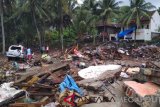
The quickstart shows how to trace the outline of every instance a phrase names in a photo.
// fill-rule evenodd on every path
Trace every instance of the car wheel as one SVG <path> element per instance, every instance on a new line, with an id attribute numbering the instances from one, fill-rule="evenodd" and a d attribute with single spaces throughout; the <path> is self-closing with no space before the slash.
<path id="1" fill-rule="evenodd" d="M 11 59 L 11 57 L 8 57 L 8 61 L 12 60 Z"/>

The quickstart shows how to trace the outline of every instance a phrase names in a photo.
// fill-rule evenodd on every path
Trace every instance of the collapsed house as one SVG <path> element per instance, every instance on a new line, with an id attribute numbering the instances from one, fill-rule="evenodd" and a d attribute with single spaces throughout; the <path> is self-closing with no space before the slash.
<path id="1" fill-rule="evenodd" d="M 99 45 L 97 47 L 87 46 L 79 49 L 75 46 L 66 50 L 64 54 L 54 52 L 49 55 L 43 55 L 36 59 L 32 59 L 32 61 L 28 62 L 9 62 L 1 63 L 1 81 L 0 106 L 5 107 L 5 106 L 14 107 L 54 107 L 75 106 L 90 107 L 97 106 L 102 107 L 106 106 L 117 107 L 159 107 L 159 101 L 153 101 L 152 98 L 159 99 L 159 72 L 160 66 L 159 62 L 160 58 L 160 48 L 154 45 L 149 45 L 130 48 L 123 47 L 114 42 L 110 42 L 105 44 Z"/>

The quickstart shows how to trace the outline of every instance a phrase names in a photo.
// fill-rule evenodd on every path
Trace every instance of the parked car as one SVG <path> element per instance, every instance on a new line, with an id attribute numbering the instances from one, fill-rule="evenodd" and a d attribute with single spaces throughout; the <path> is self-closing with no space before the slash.
<path id="1" fill-rule="evenodd" d="M 25 50 L 24 46 L 20 45 L 11 45 L 9 48 L 7 53 L 6 54 L 6 55 L 10 61 L 11 58 L 23 58 L 21 59 L 25 58 Z"/>

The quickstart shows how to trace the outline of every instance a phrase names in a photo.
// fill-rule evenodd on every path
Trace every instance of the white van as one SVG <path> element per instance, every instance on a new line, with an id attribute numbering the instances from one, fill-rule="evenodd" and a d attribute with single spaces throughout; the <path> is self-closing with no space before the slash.
<path id="1" fill-rule="evenodd" d="M 20 45 L 11 45 L 9 48 L 7 54 L 6 52 L 6 57 L 7 55 L 8 59 L 13 58 L 23 58 L 21 59 L 25 58 L 25 50 L 24 46 Z"/>

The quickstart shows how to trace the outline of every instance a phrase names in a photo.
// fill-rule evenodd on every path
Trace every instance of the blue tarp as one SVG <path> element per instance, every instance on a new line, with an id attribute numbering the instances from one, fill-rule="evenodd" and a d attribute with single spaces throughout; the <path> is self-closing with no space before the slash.
<path id="1" fill-rule="evenodd" d="M 134 30 L 135 32 L 136 27 L 132 27 L 132 28 L 122 31 L 118 34 L 118 38 L 122 38 L 123 37 L 126 35 L 133 33 Z"/>
<path id="2" fill-rule="evenodd" d="M 69 75 L 67 75 L 64 80 L 60 85 L 59 88 L 60 86 L 60 91 L 62 92 L 66 90 L 64 89 L 74 90 L 80 94 L 81 95 L 83 95 L 82 91 L 80 89 L 77 85 L 73 78 Z"/>

